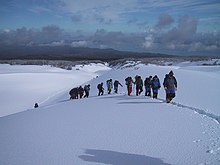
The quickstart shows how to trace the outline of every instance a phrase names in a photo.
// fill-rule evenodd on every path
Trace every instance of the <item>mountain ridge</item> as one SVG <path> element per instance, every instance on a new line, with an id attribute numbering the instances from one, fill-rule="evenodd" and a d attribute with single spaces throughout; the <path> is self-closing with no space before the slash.
<path id="1" fill-rule="evenodd" d="M 117 51 L 119 50 L 111 49 L 112 48 L 104 49 L 94 48 L 82 47 L 60 46 L 0 46 L 0 58 L 1 60 L 8 59 L 37 59 L 58 60 L 69 60 L 73 61 L 78 60 L 113 60 L 125 58 L 137 58 L 158 57 L 175 57 L 178 55 L 170 55 L 157 53 L 143 52 Z"/>

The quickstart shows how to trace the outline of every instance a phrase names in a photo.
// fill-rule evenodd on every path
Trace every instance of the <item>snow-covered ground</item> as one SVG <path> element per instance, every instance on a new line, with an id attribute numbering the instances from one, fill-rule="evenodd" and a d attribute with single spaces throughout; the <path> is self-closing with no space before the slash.
<path id="1" fill-rule="evenodd" d="M 133 67 L 121 69 L 111 69 L 104 65 L 98 64 L 93 64 L 86 66 L 76 66 L 77 70 L 68 71 L 47 66 L 18 66 L 0 65 L 0 116 L 0 159 L 0 165 L 61 165 L 105 164 L 120 165 L 204 165 L 208 164 L 215 165 L 220 164 L 220 114 L 219 110 L 220 104 L 219 99 L 220 66 L 199 66 L 183 63 L 177 66 L 160 66 L 139 64 Z M 162 83 L 165 74 L 173 70 L 178 82 L 177 96 L 171 104 L 164 103 L 165 94 L 163 88 L 159 91 L 159 100 L 143 96 L 127 96 L 124 80 L 127 76 L 141 75 L 143 79 L 148 76 L 157 74 Z M 97 96 L 97 84 L 111 78 L 119 80 L 124 86 L 119 88 L 119 94 L 113 94 L 101 96 Z M 91 84 L 90 98 L 75 100 L 69 100 L 68 91 L 74 86 L 84 85 Z M 40 102 L 40 108 L 32 109 L 35 102 Z"/>
<path id="2" fill-rule="evenodd" d="M 0 94 L 1 92 L 0 100 L 0 106 L 1 104 L 0 113 L 0 117 L 29 109 L 33 107 L 36 102 L 42 104 L 49 100 L 54 96 L 60 93 L 64 92 L 64 93 L 72 87 L 80 85 L 83 83 L 92 79 L 100 74 L 96 71 L 103 70 L 109 70 L 110 68 L 104 65 L 100 64 L 92 64 L 84 66 L 77 66 L 70 71 L 54 67 L 48 66 L 21 65 L 6 65 L 1 64 L 0 67 Z"/>

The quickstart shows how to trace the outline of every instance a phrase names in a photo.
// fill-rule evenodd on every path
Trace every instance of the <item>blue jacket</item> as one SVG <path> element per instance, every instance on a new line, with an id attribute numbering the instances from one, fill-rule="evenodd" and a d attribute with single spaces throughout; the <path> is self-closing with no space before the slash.
<path id="1" fill-rule="evenodd" d="M 155 89 L 159 89 L 161 87 L 160 82 L 158 78 L 154 78 L 152 81 L 152 88 Z"/>

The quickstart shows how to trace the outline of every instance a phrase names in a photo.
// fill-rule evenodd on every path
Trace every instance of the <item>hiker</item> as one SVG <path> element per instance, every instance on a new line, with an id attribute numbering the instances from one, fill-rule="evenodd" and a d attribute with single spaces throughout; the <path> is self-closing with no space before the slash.
<path id="1" fill-rule="evenodd" d="M 81 85 L 78 89 L 78 92 L 81 100 L 82 96 L 83 98 L 84 90 L 82 86 Z"/>
<path id="2" fill-rule="evenodd" d="M 127 87 L 128 95 L 129 97 L 131 95 L 132 89 L 132 83 L 134 83 L 132 77 L 127 77 L 125 80 L 126 83 L 125 83 Z"/>
<path id="3" fill-rule="evenodd" d="M 89 97 L 90 85 L 90 84 L 86 85 L 85 84 L 84 89 L 85 93 L 84 98 L 87 97 L 88 98 Z"/>
<path id="4" fill-rule="evenodd" d="M 114 83 L 114 89 L 115 93 L 118 93 L 118 86 L 121 85 L 119 86 L 123 87 L 121 83 L 117 80 L 115 80 Z"/>
<path id="5" fill-rule="evenodd" d="M 98 92 L 99 90 L 98 96 L 105 94 L 104 93 L 103 82 L 97 85 Z"/>
<path id="6" fill-rule="evenodd" d="M 140 95 L 143 90 L 143 81 L 141 77 L 142 76 L 136 75 L 135 77 L 136 91 L 136 96 Z"/>
<path id="7" fill-rule="evenodd" d="M 150 76 L 146 78 L 144 82 L 145 90 L 145 96 L 150 96 L 151 98 L 151 94 L 152 82 L 152 76 Z"/>
<path id="8" fill-rule="evenodd" d="M 153 98 L 156 98 L 157 100 L 158 93 L 159 88 L 160 90 L 161 84 L 160 86 L 160 81 L 157 75 L 155 75 L 152 80 L 152 84 Z"/>
<path id="9" fill-rule="evenodd" d="M 34 108 L 38 108 L 39 107 L 38 103 L 35 103 Z"/>
<path id="10" fill-rule="evenodd" d="M 170 103 L 175 96 L 175 92 L 177 88 L 177 81 L 175 77 L 174 78 L 174 74 L 172 70 L 169 72 L 170 73 L 166 75 L 164 79 L 163 85 L 166 92 L 166 102 L 169 103 Z"/>
<path id="11" fill-rule="evenodd" d="M 110 94 L 113 87 L 112 79 L 110 79 L 106 81 L 107 88 L 108 92 L 108 94 Z"/>
<path id="12" fill-rule="evenodd" d="M 78 99 L 78 88 L 76 87 L 72 89 L 71 89 L 69 93 L 70 97 L 70 99 Z"/>
<path id="13" fill-rule="evenodd" d="M 165 90 L 166 98 L 166 102 L 168 99 L 168 97 L 167 88 L 165 88 L 165 83 L 169 76 L 170 75 L 166 74 L 163 81 L 163 85 Z"/>

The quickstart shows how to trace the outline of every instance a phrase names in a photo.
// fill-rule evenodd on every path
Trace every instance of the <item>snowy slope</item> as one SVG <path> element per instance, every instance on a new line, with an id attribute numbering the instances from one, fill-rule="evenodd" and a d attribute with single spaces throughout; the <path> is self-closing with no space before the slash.
<path id="1" fill-rule="evenodd" d="M 104 74 L 90 81 L 91 87 L 90 97 L 85 99 L 77 100 L 68 100 L 68 90 L 64 93 L 59 94 L 44 103 L 37 109 L 33 109 L 12 115 L 0 118 L 0 164 L 7 165 L 38 165 L 75 164 L 73 165 L 96 164 L 131 165 L 144 165 L 148 164 L 165 165 L 171 164 L 174 165 L 201 165 L 209 164 L 216 165 L 220 164 L 220 144 L 219 113 L 218 109 L 220 104 L 217 98 L 220 93 L 218 86 L 220 83 L 220 67 L 202 67 L 168 66 L 164 67 L 151 65 L 147 66 L 141 64 L 135 67 L 125 69 L 111 70 Z M 97 97 L 97 91 L 96 87 L 98 83 L 103 82 L 110 78 L 119 80 L 124 84 L 124 79 L 128 76 L 134 76 L 138 74 L 144 77 L 157 74 L 162 82 L 165 74 L 172 69 L 178 81 L 177 97 L 174 100 L 174 104 L 168 104 L 163 102 L 165 94 L 163 89 L 160 90 L 159 99 L 157 100 L 143 96 L 127 96 L 125 86 L 119 89 L 120 94 L 114 94 L 101 96 Z M 209 88 L 204 88 L 206 84 Z"/>
<path id="2" fill-rule="evenodd" d="M 93 64 L 82 66 L 77 66 L 70 71 L 62 69 L 49 66 L 20 65 L 6 65 L 0 64 L 0 94 L 1 92 L 0 101 L 1 108 L 0 111 L 0 117 L 4 116 L 29 109 L 33 107 L 35 103 L 42 104 L 49 100 L 53 97 L 62 92 L 66 93 L 66 91 L 73 87 L 81 84 L 99 75 L 96 71 L 103 70 L 109 70 L 110 68 L 104 65 L 100 64 Z M 77 67 L 81 70 L 76 70 Z"/>

